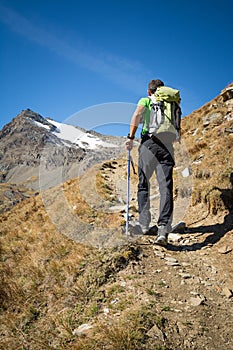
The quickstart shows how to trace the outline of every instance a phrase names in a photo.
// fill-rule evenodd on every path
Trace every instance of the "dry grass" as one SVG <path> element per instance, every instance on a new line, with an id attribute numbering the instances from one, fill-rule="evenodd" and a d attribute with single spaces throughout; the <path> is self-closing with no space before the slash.
<path id="1" fill-rule="evenodd" d="M 41 196 L 37 196 L 19 204 L 1 217 L 1 224 L 0 259 L 1 263 L 0 298 L 0 348 L 5 350 L 20 349 L 31 349 L 35 350 L 50 349 L 64 349 L 73 348 L 69 345 L 74 339 L 72 331 L 81 324 L 87 322 L 100 313 L 100 304 L 104 297 L 101 287 L 111 279 L 115 273 L 126 266 L 130 260 L 136 258 L 138 252 L 134 249 L 125 249 L 100 253 L 75 242 L 57 232 L 44 208 Z M 70 192 L 77 188 L 72 181 L 64 186 L 70 186 Z"/>
<path id="2" fill-rule="evenodd" d="M 49 220 L 48 216 L 44 209 L 40 196 L 27 200 L 17 206 L 10 212 L 1 217 L 1 269 L 0 340 L 2 348 L 7 349 L 29 348 L 34 349 L 49 349 L 49 339 L 52 335 L 54 327 L 53 317 L 64 304 L 64 296 L 75 279 L 80 263 L 88 252 L 88 249 L 58 234 Z M 47 321 L 49 326 L 44 326 Z M 44 336 L 45 331 L 49 334 Z"/>
<path id="3" fill-rule="evenodd" d="M 230 176 L 233 171 L 233 154 L 232 150 L 233 142 L 233 134 L 225 131 L 229 129 L 233 126 L 233 120 L 225 118 L 228 112 L 227 107 L 222 102 L 220 97 L 218 97 L 190 115 L 183 119 L 182 125 L 185 142 L 188 148 L 189 154 L 192 161 L 193 182 L 192 207 L 201 203 L 208 208 L 209 213 L 216 215 L 220 211 L 232 209 L 232 203 L 233 193 L 232 186 L 230 182 Z M 220 116 L 210 122 L 208 126 L 204 126 L 202 121 L 215 113 Z"/>
<path id="4" fill-rule="evenodd" d="M 90 337 L 80 338 L 74 343 L 73 348 L 75 350 L 107 349 L 110 350 L 141 350 L 145 349 L 150 350 L 165 350 L 167 347 L 159 345 L 157 341 L 149 341 L 148 332 L 153 326 L 158 324 L 161 329 L 161 333 L 164 329 L 164 318 L 156 316 L 157 312 L 152 305 L 142 305 L 138 307 L 132 307 L 130 311 L 129 310 L 124 313 L 124 316 L 118 319 L 108 319 L 108 321 L 104 321 L 97 323 Z"/>
<path id="5" fill-rule="evenodd" d="M 88 248 L 57 232 L 44 206 L 42 196 L 38 195 L 29 199 L 25 199 L 0 217 L 1 226 L 0 237 L 0 349 L 9 350 L 98 350 L 166 350 L 165 345 L 152 337 L 148 337 L 148 331 L 154 326 L 158 327 L 162 334 L 166 335 L 166 320 L 162 317 L 161 305 L 155 303 L 160 294 L 150 285 L 144 285 L 140 288 L 146 291 L 146 302 L 136 298 L 134 291 L 140 283 L 138 274 L 131 273 L 139 258 L 140 250 L 137 246 L 129 245 L 107 250 L 100 250 Z M 215 215 L 223 211 L 232 210 L 233 194 L 230 177 L 233 171 L 232 147 L 233 143 L 232 134 L 225 131 L 232 126 L 232 121 L 216 119 L 205 128 L 202 123 L 203 117 L 212 113 L 211 102 L 183 120 L 183 136 L 189 152 L 190 162 L 189 166 L 193 174 L 192 206 L 198 208 L 198 212 L 201 206 L 211 214 Z M 96 181 L 91 183 L 93 177 L 69 180 L 61 186 L 47 192 L 48 202 L 53 202 L 57 192 L 62 194 L 71 212 L 84 223 L 91 224 L 96 228 L 119 227 L 122 221 L 121 215 L 100 210 L 96 210 L 95 205 L 99 205 L 99 201 L 114 201 L 114 187 L 107 186 L 101 171 L 115 164 L 110 163 L 101 169 L 95 169 Z M 127 282 L 134 282 L 134 290 L 127 292 L 117 279 L 117 274 L 127 267 L 129 266 Z M 74 331 L 85 322 L 94 326 L 86 335 L 75 335 Z M 181 187 L 177 188 L 177 196 L 189 196 L 190 184 L 183 181 Z M 227 109 L 216 98 L 214 102 L 219 106 L 217 112 L 223 116 Z M 182 164 L 182 160 L 186 155 L 185 150 L 178 149 L 177 165 Z M 97 194 L 93 206 L 89 200 L 93 190 Z M 112 312 L 107 317 L 102 310 L 107 307 Z M 137 176 L 132 174 L 132 186 L 136 184 Z M 122 166 L 126 164 L 126 159 L 122 159 L 117 163 Z M 166 304 L 163 308 L 163 312 L 170 310 L 170 306 Z M 179 180 L 175 171 L 175 187 Z M 136 150 L 132 158 L 137 159 Z M 126 180 L 126 166 L 123 171 Z M 119 298 L 119 302 L 111 303 Z"/>

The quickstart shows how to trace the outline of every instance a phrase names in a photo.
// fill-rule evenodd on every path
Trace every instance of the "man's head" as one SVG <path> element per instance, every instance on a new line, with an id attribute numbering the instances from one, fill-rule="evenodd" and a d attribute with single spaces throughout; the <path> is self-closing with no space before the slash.
<path id="1" fill-rule="evenodd" d="M 164 85 L 163 81 L 162 81 L 158 79 L 156 80 L 151 80 L 148 85 L 148 92 L 150 96 L 151 94 L 155 93 L 156 89 L 161 86 L 165 86 Z"/>

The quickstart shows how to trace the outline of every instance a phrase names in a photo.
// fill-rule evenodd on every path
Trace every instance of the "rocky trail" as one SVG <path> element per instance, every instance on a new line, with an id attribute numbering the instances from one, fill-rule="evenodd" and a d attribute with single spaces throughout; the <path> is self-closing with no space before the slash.
<path id="1" fill-rule="evenodd" d="M 149 336 L 162 346 L 166 346 L 170 349 L 204 349 L 208 350 L 221 349 L 233 349 L 233 297 L 233 273 L 232 269 L 233 247 L 232 239 L 233 231 L 232 213 L 225 212 L 218 216 L 209 215 L 200 208 L 200 219 L 196 220 L 198 214 L 191 209 L 182 215 L 187 225 L 184 234 L 169 234 L 169 244 L 167 248 L 160 247 L 153 244 L 155 237 L 147 235 L 132 239 L 132 243 L 140 248 L 139 260 L 134 261 L 118 273 L 117 283 L 125 289 L 114 302 L 120 303 L 133 293 L 136 303 L 155 303 L 157 312 L 162 315 L 163 325 L 159 327 L 155 325 L 150 331 Z M 122 219 L 125 213 L 126 159 L 121 159 L 103 163 L 100 167 L 103 181 L 103 187 L 109 189 L 113 203 L 113 207 L 121 209 Z M 131 185 L 131 203 L 130 208 L 133 218 L 137 218 L 136 189 L 137 181 L 136 176 L 132 174 Z M 153 205 L 155 209 L 153 219 L 156 220 L 156 205 L 158 209 L 158 196 L 154 195 Z M 179 203 L 175 207 L 179 207 Z"/>

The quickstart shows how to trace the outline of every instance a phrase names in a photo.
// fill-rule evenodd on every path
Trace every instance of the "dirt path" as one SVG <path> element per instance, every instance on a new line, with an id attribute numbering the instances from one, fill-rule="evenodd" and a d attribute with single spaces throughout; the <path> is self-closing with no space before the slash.
<path id="1" fill-rule="evenodd" d="M 179 349 L 204 349 L 208 350 L 225 349 L 229 350 L 233 349 L 233 310 L 232 306 L 233 300 L 233 273 L 232 269 L 233 251 L 232 237 L 233 233 L 233 223 L 232 216 L 226 212 L 218 216 L 208 216 L 202 220 L 197 220 L 198 216 L 205 217 L 206 212 L 200 212 L 197 216 L 198 208 L 192 211 L 192 207 L 186 214 L 188 229 L 185 234 L 170 234 L 167 249 L 153 245 L 154 237 L 150 236 L 139 237 L 134 243 L 139 244 L 141 248 L 141 256 L 140 260 L 119 273 L 119 280 L 125 288 L 121 298 L 125 298 L 134 291 L 141 303 L 150 299 L 154 301 L 169 325 L 164 332 L 156 330 L 153 336 L 160 338 L 161 346 L 165 345 L 166 339 L 173 339 L 175 344 L 179 344 Z M 121 159 L 105 163 L 99 168 L 104 182 L 112 192 L 114 199 L 111 205 L 119 205 L 119 210 L 125 207 L 126 195 L 127 159 Z M 136 209 L 137 205 L 136 201 L 137 177 L 132 174 L 131 183 L 131 213 L 136 219 L 137 215 Z M 153 196 L 153 205 L 155 209 L 153 218 L 156 219 L 158 205 L 157 190 L 155 185 Z M 176 202 L 176 207 L 183 211 L 184 204 L 181 200 Z M 138 279 L 129 279 L 131 275 L 136 275 Z M 92 175 L 96 176 L 96 172 Z"/>

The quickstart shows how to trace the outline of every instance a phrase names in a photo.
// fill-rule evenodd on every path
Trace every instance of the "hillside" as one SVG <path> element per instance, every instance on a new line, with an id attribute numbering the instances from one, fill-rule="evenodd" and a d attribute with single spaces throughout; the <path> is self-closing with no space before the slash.
<path id="1" fill-rule="evenodd" d="M 229 209 L 233 209 L 233 200 L 231 191 L 233 179 L 232 167 L 233 163 L 233 154 L 232 150 L 233 144 L 233 83 L 221 92 L 221 94 L 201 108 L 195 111 L 189 116 L 185 118 L 182 124 L 182 128 L 189 155 L 192 160 L 192 168 L 194 184 L 194 189 L 192 197 L 192 203 L 194 206 L 199 203 L 207 204 L 208 209 L 212 214 L 216 214 L 220 210 Z"/>
<path id="2" fill-rule="evenodd" d="M 170 235 L 168 249 L 153 245 L 154 236 L 144 236 L 127 240 L 124 235 L 124 225 L 127 167 L 127 156 L 125 152 L 89 165 L 80 176 L 37 193 L 29 194 L 12 205 L 8 201 L 1 216 L 0 255 L 1 259 L 0 302 L 0 349 L 9 350 L 23 349 L 36 350 L 90 350 L 95 349 L 118 350 L 202 350 L 233 350 L 233 297 L 233 273 L 232 269 L 233 247 L 232 239 L 233 231 L 233 94 L 231 85 L 222 91 L 220 95 L 182 120 L 182 145 L 176 144 L 175 192 L 175 221 L 185 220 L 187 227 L 184 233 Z M 130 212 L 132 217 L 137 217 L 136 191 L 137 177 L 132 173 L 131 184 L 131 201 Z M 152 191 L 153 219 L 156 223 L 158 196 L 158 189 L 155 181 Z M 4 183 L 7 188 L 4 193 L 17 190 L 11 183 Z M 137 147 L 131 152 L 135 163 L 137 158 Z"/>

